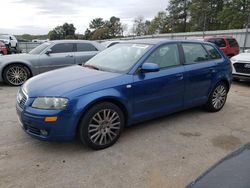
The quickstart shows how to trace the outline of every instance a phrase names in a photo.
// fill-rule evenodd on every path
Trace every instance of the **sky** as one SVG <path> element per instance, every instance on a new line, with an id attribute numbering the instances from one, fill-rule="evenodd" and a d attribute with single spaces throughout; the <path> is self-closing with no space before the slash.
<path id="1" fill-rule="evenodd" d="M 115 16 L 121 18 L 121 22 L 128 25 L 128 31 L 130 30 L 133 24 L 133 20 L 138 16 L 142 16 L 146 19 L 151 19 L 160 11 L 164 11 L 168 4 L 168 0 L 127 0 L 123 1 L 115 0 L 2 0 L 0 6 L 1 17 L 0 20 L 0 33 L 16 34 L 22 34 L 26 33 L 31 34 L 46 34 L 55 27 L 66 22 L 73 23 L 76 28 L 76 33 L 80 33 L 83 34 L 92 19 L 100 17 L 108 20 L 111 16 Z"/>

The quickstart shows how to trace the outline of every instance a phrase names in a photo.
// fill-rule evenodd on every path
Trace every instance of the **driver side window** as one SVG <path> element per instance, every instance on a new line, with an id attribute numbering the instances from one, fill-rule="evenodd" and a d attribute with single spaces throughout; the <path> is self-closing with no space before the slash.
<path id="1" fill-rule="evenodd" d="M 74 45 L 70 43 L 61 43 L 59 44 L 55 44 L 51 49 L 53 54 L 54 53 L 62 53 L 73 52 L 74 48 Z"/>
<path id="2" fill-rule="evenodd" d="M 152 63 L 158 64 L 161 69 L 169 67 L 176 66 L 180 65 L 179 53 L 178 49 L 178 45 L 176 44 L 168 44 L 160 47 L 153 52 L 147 60 L 147 62 Z"/>

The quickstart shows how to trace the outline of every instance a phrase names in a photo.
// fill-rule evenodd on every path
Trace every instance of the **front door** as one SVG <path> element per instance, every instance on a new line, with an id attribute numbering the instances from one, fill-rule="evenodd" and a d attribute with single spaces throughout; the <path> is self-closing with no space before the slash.
<path id="1" fill-rule="evenodd" d="M 39 63 L 39 67 L 40 73 L 60 68 L 67 66 L 73 65 L 75 61 L 74 50 L 74 44 L 72 43 L 58 43 L 60 44 L 55 44 L 55 45 L 51 47 L 51 52 L 48 54 L 44 54 L 40 55 Z"/>
<path id="2" fill-rule="evenodd" d="M 182 108 L 183 104 L 184 84 L 183 73 L 184 69 L 180 62 L 178 46 L 177 44 L 168 44 L 160 47 L 153 52 L 145 62 L 158 64 L 161 70 L 157 72 L 145 73 L 137 73 L 134 77 L 134 84 L 132 85 L 133 89 L 134 96 L 133 111 L 134 119 L 146 118 L 151 115 L 159 115 L 174 111 Z"/>

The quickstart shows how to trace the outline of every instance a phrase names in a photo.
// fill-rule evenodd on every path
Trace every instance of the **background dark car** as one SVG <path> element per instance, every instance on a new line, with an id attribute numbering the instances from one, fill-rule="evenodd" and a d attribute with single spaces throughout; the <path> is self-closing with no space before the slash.
<path id="1" fill-rule="evenodd" d="M 249 188 L 250 186 L 250 165 L 249 161 L 250 157 L 250 143 L 249 143 L 238 150 L 234 152 L 220 161 L 215 165 L 207 171 L 196 180 L 186 187 L 187 188 Z"/>
<path id="2" fill-rule="evenodd" d="M 0 55 L 7 55 L 8 54 L 8 50 L 4 42 L 2 41 L 0 41 Z"/>
<path id="3" fill-rule="evenodd" d="M 239 44 L 238 43 L 236 39 L 232 37 L 228 36 L 216 37 L 217 36 L 212 36 L 210 37 L 206 37 L 204 40 L 208 42 L 214 43 L 215 44 L 229 57 L 231 57 L 239 54 L 240 50 Z"/>

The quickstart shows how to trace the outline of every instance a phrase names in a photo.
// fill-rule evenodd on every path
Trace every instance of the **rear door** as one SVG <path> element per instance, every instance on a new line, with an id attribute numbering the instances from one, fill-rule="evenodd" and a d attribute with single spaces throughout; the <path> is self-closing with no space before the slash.
<path id="1" fill-rule="evenodd" d="M 74 47 L 74 43 L 58 43 L 60 44 L 55 44 L 55 45 L 51 47 L 51 53 L 47 54 L 43 53 L 45 54 L 40 55 L 39 63 L 39 67 L 40 73 L 55 69 L 60 68 L 67 66 L 69 66 L 75 64 Z"/>
<path id="2" fill-rule="evenodd" d="M 81 65 L 88 61 L 88 60 L 94 56 L 99 52 L 98 50 L 93 44 L 89 43 L 85 42 L 87 43 L 76 43 L 76 50 L 75 54 L 76 64 Z"/>
<path id="3" fill-rule="evenodd" d="M 186 107 L 193 106 L 204 103 L 207 99 L 208 94 L 211 88 L 213 79 L 216 75 L 217 70 L 216 67 L 216 61 L 212 60 L 207 50 L 199 43 L 182 43 L 182 46 L 184 54 L 184 59 L 185 79 L 185 91 L 184 102 Z"/>

